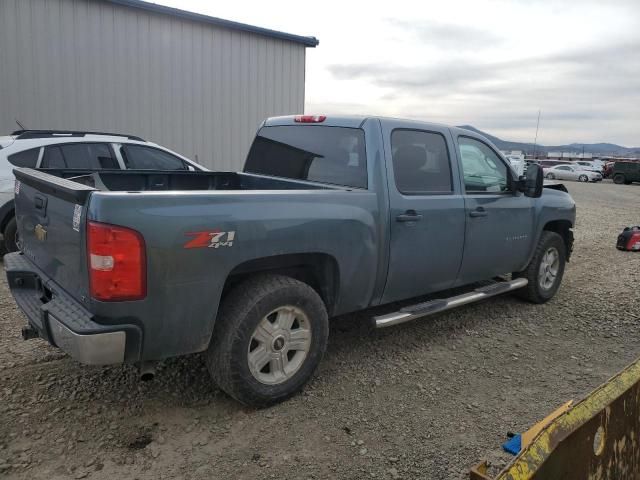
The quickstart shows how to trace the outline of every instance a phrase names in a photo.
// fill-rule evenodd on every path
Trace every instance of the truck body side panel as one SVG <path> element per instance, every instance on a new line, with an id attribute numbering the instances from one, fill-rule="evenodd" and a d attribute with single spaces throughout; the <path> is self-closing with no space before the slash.
<path id="1" fill-rule="evenodd" d="M 378 221 L 379 213 L 376 194 L 365 191 L 291 191 L 217 192 L 143 193 L 93 193 L 88 214 L 89 219 L 133 228 L 144 236 L 147 249 L 147 299 L 134 302 L 107 303 L 92 301 L 89 309 L 105 322 L 139 323 L 144 333 L 143 359 L 155 359 L 206 350 L 212 331 L 222 291 L 228 276 L 235 267 L 251 260 L 286 254 L 321 253 L 334 258 L 339 268 L 339 290 L 334 314 L 367 308 L 371 302 L 378 273 Z"/>

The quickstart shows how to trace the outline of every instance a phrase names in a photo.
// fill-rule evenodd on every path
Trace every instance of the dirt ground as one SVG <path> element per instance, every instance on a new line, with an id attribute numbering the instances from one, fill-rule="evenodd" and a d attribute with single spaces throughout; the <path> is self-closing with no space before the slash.
<path id="1" fill-rule="evenodd" d="M 529 305 L 509 295 L 383 331 L 371 330 L 368 321 L 372 313 L 343 317 L 332 322 L 329 349 L 317 373 L 302 394 L 276 407 L 258 411 L 245 408 L 229 399 L 211 383 L 200 356 L 165 361 L 153 382 L 140 383 L 134 367 L 84 367 L 40 340 L 21 341 L 20 330 L 25 321 L 15 305 L 2 276 L 0 288 L 0 476 L 9 479 L 224 479 L 247 478 L 307 479 L 419 478 L 426 479 L 467 479 L 470 466 L 487 457 L 499 468 L 511 458 L 499 452 L 507 431 L 521 432 L 568 399 L 581 397 L 639 356 L 640 286 L 640 255 L 615 250 L 615 237 L 624 225 L 640 224 L 640 185 L 620 186 L 605 182 L 598 184 L 568 184 L 578 206 L 575 252 L 558 295 L 546 305 Z"/>

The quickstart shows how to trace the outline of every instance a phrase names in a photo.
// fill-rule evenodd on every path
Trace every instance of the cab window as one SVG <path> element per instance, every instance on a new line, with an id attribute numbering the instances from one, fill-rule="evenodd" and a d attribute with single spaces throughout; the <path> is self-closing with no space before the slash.
<path id="1" fill-rule="evenodd" d="M 448 193 L 452 191 L 451 169 L 449 157 L 445 139 L 441 134 L 430 132 L 414 130 L 398 129 L 391 134 L 391 142 L 393 166 L 396 186 L 398 191 L 406 195 Z"/>
<path id="2" fill-rule="evenodd" d="M 464 182 L 466 192 L 471 193 L 499 193 L 509 191 L 509 180 L 508 167 L 491 148 L 482 142 L 468 137 L 459 137 L 458 141 L 459 151 L 462 162 Z"/>

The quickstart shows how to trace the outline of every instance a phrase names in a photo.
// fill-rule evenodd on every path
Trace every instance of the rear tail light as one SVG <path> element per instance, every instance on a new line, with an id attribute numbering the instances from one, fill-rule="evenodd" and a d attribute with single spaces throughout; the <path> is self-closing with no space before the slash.
<path id="1" fill-rule="evenodd" d="M 89 271 L 90 291 L 92 297 L 98 300 L 105 301 L 139 300 L 146 297 L 146 268 L 145 245 L 142 235 L 137 231 L 119 226 L 90 221 L 87 227 L 87 244 Z"/>
<path id="2" fill-rule="evenodd" d="M 326 119 L 326 115 L 297 115 L 294 117 L 294 121 L 298 123 L 320 123 L 325 121 Z"/>

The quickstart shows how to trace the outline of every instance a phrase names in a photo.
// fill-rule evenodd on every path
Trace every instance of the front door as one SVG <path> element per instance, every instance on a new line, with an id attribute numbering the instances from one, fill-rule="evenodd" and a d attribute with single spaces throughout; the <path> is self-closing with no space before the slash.
<path id="1" fill-rule="evenodd" d="M 533 200 L 514 190 L 511 170 L 501 158 L 490 146 L 479 139 L 459 135 L 457 141 L 461 167 L 463 171 L 465 194 L 466 227 L 464 251 L 461 270 L 456 285 L 462 285 L 489 279 L 495 276 L 513 272 L 523 268 L 534 239 L 532 234 L 534 221 Z"/>
<path id="2" fill-rule="evenodd" d="M 390 202 L 390 245 L 388 274 L 382 302 L 387 303 L 449 288 L 453 285 L 460 267 L 463 248 L 465 223 L 464 202 L 459 183 L 452 180 L 459 175 L 454 153 L 452 140 L 449 131 L 445 128 L 428 131 L 413 128 L 409 121 L 407 127 L 384 131 L 385 149 L 389 157 L 386 161 Z"/>

